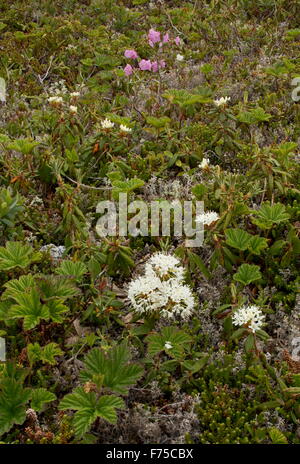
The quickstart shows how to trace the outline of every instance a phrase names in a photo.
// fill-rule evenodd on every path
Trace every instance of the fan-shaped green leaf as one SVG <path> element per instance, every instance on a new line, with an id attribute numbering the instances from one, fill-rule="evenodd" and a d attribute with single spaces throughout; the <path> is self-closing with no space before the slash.
<path id="1" fill-rule="evenodd" d="M 43 408 L 45 404 L 55 400 L 56 399 L 56 395 L 50 392 L 43 388 L 39 388 L 32 391 L 31 400 L 31 407 L 36 411 L 40 412 Z"/>
<path id="2" fill-rule="evenodd" d="M 274 428 L 269 429 L 269 435 L 271 439 L 273 444 L 288 444 L 288 441 L 284 434 L 279 430 L 277 428 L 273 427 Z"/>
<path id="3" fill-rule="evenodd" d="M 256 236 L 252 236 L 249 242 L 248 246 L 248 250 L 252 253 L 256 255 L 260 255 L 261 251 L 268 247 L 268 242 L 266 238 L 255 235 Z"/>
<path id="4" fill-rule="evenodd" d="M 18 279 L 13 279 L 3 285 L 6 289 L 3 293 L 1 297 L 2 299 L 6 299 L 10 298 L 15 299 L 15 296 L 21 293 L 29 293 L 31 288 L 34 286 L 34 280 L 33 275 L 30 274 L 22 276 Z"/>
<path id="5" fill-rule="evenodd" d="M 249 245 L 252 236 L 245 231 L 240 229 L 229 229 L 225 231 L 226 239 L 226 243 L 232 247 L 240 250 L 243 251 L 247 249 Z"/>
<path id="6" fill-rule="evenodd" d="M 74 284 L 72 280 L 65 276 L 46 275 L 35 279 L 37 280 L 38 288 L 40 292 L 43 299 L 44 300 L 56 299 L 57 298 L 64 300 L 78 295 L 79 291 Z"/>
<path id="7" fill-rule="evenodd" d="M 267 202 L 262 204 L 259 210 L 253 213 L 258 217 L 252 218 L 252 222 L 257 225 L 262 229 L 268 229 L 272 228 L 274 224 L 278 224 L 282 222 L 285 222 L 289 220 L 290 216 L 286 211 L 285 205 L 278 203 L 271 205 Z"/>
<path id="8" fill-rule="evenodd" d="M 246 263 L 244 263 L 239 267 L 237 272 L 233 275 L 233 279 L 245 285 L 247 285 L 257 280 L 260 280 L 262 276 L 261 272 L 260 274 L 259 266 L 255 265 L 250 265 Z"/>
<path id="9" fill-rule="evenodd" d="M 26 415 L 26 404 L 29 400 L 31 395 L 31 389 L 24 389 L 21 382 L 9 377 L 6 377 L 0 381 L 0 436 L 4 433 L 9 431 L 14 424 L 21 424 L 25 421 Z"/>
<path id="10" fill-rule="evenodd" d="M 18 304 L 12 306 L 10 310 L 10 317 L 17 318 L 24 318 L 24 329 L 29 330 L 39 324 L 41 319 L 49 319 L 49 311 L 47 307 L 41 303 L 38 293 L 35 289 L 31 289 L 31 292 L 28 294 L 22 293 L 15 295 L 15 300 Z"/>
<path id="11" fill-rule="evenodd" d="M 164 351 L 171 356 L 178 359 L 183 357 L 185 348 L 187 348 L 191 342 L 191 338 L 184 332 L 179 330 L 175 327 L 166 327 L 162 329 L 161 334 L 152 334 L 147 337 L 146 340 L 148 343 L 148 351 L 150 356 L 154 356 L 160 352 Z"/>
<path id="12" fill-rule="evenodd" d="M 55 271 L 58 274 L 66 276 L 75 278 L 78 281 L 80 281 L 82 277 L 87 271 L 87 269 L 84 263 L 80 262 L 75 262 L 68 260 L 64 260 L 60 265 Z"/>
<path id="13" fill-rule="evenodd" d="M 112 347 L 106 356 L 99 348 L 92 349 L 85 358 L 84 363 L 85 369 L 81 372 L 80 376 L 83 381 L 93 381 L 94 377 L 103 376 L 103 385 L 111 390 L 121 394 L 126 393 L 129 386 L 133 384 L 141 377 L 143 370 L 138 364 L 128 364 L 130 354 L 127 346 L 124 344 Z"/>
<path id="14" fill-rule="evenodd" d="M 98 400 L 95 392 L 87 392 L 81 387 L 77 387 L 73 393 L 66 395 L 59 405 L 59 409 L 63 410 L 68 409 L 72 409 L 76 411 L 73 422 L 76 435 L 81 436 L 88 431 L 90 427 L 97 417 L 101 417 L 111 423 L 115 423 L 117 419 L 116 408 L 124 408 L 124 401 L 120 398 L 110 395 L 101 396 Z"/>
<path id="15" fill-rule="evenodd" d="M 0 270 L 9 270 L 14 268 L 19 267 L 23 269 L 29 266 L 31 263 L 40 259 L 41 255 L 40 253 L 35 253 L 31 246 L 27 245 L 24 245 L 20 242 L 7 242 L 5 247 L 0 247 Z"/>

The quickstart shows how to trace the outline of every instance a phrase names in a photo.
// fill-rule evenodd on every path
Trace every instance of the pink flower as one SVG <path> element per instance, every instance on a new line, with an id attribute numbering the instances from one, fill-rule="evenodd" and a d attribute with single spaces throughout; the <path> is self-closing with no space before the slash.
<path id="1" fill-rule="evenodd" d="M 165 68 L 166 64 L 164 60 L 160 60 L 159 63 L 159 67 L 161 68 Z"/>
<path id="2" fill-rule="evenodd" d="M 181 43 L 181 40 L 179 36 L 178 35 L 175 39 L 175 42 L 178 47 Z"/>
<path id="3" fill-rule="evenodd" d="M 159 62 L 155 61 L 153 62 L 152 63 L 151 68 L 153 72 L 157 72 L 159 67 L 158 64 L 158 63 Z"/>
<path id="4" fill-rule="evenodd" d="M 126 76 L 130 76 L 133 72 L 133 68 L 132 67 L 130 64 L 127 64 L 124 69 L 124 74 L 125 72 Z"/>
<path id="5" fill-rule="evenodd" d="M 160 42 L 161 38 L 160 36 L 160 32 L 153 30 L 155 29 L 150 29 L 148 34 L 149 44 L 149 45 L 153 47 L 155 43 Z"/>
<path id="6" fill-rule="evenodd" d="M 163 37 L 163 41 L 161 42 L 165 43 L 169 42 L 169 35 L 167 32 Z"/>
<path id="7" fill-rule="evenodd" d="M 151 66 L 152 68 L 151 61 L 149 60 L 142 59 L 139 63 L 139 68 L 144 71 L 145 70 L 151 71 Z"/>
<path id="8" fill-rule="evenodd" d="M 129 49 L 125 51 L 124 55 L 126 58 L 133 59 L 137 59 L 138 57 L 138 55 L 135 50 L 134 50 Z"/>

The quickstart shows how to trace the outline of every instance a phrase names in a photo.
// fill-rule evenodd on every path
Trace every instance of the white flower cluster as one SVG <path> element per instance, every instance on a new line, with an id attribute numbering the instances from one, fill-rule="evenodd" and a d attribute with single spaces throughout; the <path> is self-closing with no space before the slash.
<path id="1" fill-rule="evenodd" d="M 58 107 L 63 105 L 64 101 L 62 95 L 64 96 L 69 94 L 70 100 L 73 102 L 77 100 L 80 96 L 81 95 L 79 91 L 74 91 L 69 93 L 69 92 L 65 84 L 65 81 L 63 79 L 59 81 L 54 83 L 49 87 L 48 91 L 51 95 L 47 100 L 50 105 L 54 107 Z M 69 110 L 72 115 L 76 115 L 78 111 L 77 106 L 70 104 L 69 106 Z"/>
<path id="2" fill-rule="evenodd" d="M 77 106 L 71 105 L 70 104 L 69 110 L 71 114 L 77 114 L 78 111 Z"/>
<path id="3" fill-rule="evenodd" d="M 114 123 L 108 119 L 107 118 L 105 119 L 101 122 L 101 127 L 104 129 L 112 129 L 110 128 L 114 127 Z"/>
<path id="4" fill-rule="evenodd" d="M 264 316 L 262 312 L 258 307 L 254 305 L 244 306 L 238 309 L 233 313 L 232 320 L 233 324 L 237 326 L 243 326 L 247 325 L 247 326 L 253 333 L 262 328 L 264 321 Z"/>
<path id="5" fill-rule="evenodd" d="M 129 133 L 132 132 L 132 129 L 128 127 L 125 125 L 121 124 L 120 127 L 121 132 Z"/>
<path id="6" fill-rule="evenodd" d="M 180 54 L 177 54 L 176 56 L 176 60 L 180 62 L 182 62 L 184 60 L 184 56 Z"/>
<path id="7" fill-rule="evenodd" d="M 161 316 L 171 319 L 177 316 L 188 319 L 195 305 L 195 301 L 189 286 L 183 284 L 184 278 L 184 269 L 180 264 L 179 260 L 173 256 L 161 253 L 157 253 L 150 258 L 145 267 L 145 275 L 134 280 L 129 284 L 128 297 L 135 311 L 142 314 L 150 314 L 154 312 L 159 312 Z"/>
<path id="8" fill-rule="evenodd" d="M 106 118 L 101 123 L 102 130 L 103 129 L 109 129 L 113 128 L 115 124 L 110 120 Z M 120 131 L 124 133 L 131 133 L 132 131 L 133 130 L 125 125 L 121 124 L 120 127 Z"/>
<path id="9" fill-rule="evenodd" d="M 203 223 L 203 225 L 209 225 L 215 222 L 219 219 L 219 215 L 216 212 L 212 211 L 208 211 L 206 212 L 201 214 L 197 216 L 196 217 L 195 221 L 201 223 Z"/>
<path id="10" fill-rule="evenodd" d="M 61 105 L 63 102 L 63 98 L 59 96 L 52 96 L 48 98 L 49 105 L 50 104 L 51 104 L 55 106 L 56 105 Z"/>
<path id="11" fill-rule="evenodd" d="M 201 169 L 205 169 L 208 168 L 210 162 L 208 158 L 203 158 L 203 159 L 200 164 L 199 166 Z"/>
<path id="12" fill-rule="evenodd" d="M 229 97 L 225 96 L 227 97 L 222 97 L 219 99 L 214 100 L 214 104 L 217 106 L 221 106 L 227 104 L 228 101 L 230 101 L 230 97 Z"/>

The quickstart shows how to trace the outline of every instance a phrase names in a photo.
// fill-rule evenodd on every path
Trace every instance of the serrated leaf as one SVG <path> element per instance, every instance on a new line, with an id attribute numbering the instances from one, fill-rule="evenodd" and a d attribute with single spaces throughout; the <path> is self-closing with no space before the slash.
<path id="1" fill-rule="evenodd" d="M 9 377 L 6 377 L 0 381 L 0 435 L 7 432 L 11 429 L 14 424 L 21 424 L 25 421 L 26 415 L 26 405 L 30 398 L 31 394 L 30 389 L 24 389 L 21 382 Z"/>
<path id="2" fill-rule="evenodd" d="M 245 263 L 239 267 L 237 272 L 233 275 L 233 279 L 243 284 L 243 285 L 247 285 L 262 278 L 262 274 L 261 274 L 259 266 L 255 265 L 252 265 Z"/>
<path id="3" fill-rule="evenodd" d="M 273 444 L 288 444 L 288 441 L 284 434 L 279 430 L 276 428 L 274 427 L 270 429 L 269 428 L 268 432 Z"/>
<path id="4" fill-rule="evenodd" d="M 58 344 L 53 342 L 50 343 L 42 347 L 36 342 L 33 344 L 28 344 L 27 348 L 27 352 L 28 358 L 31 364 L 40 361 L 44 363 L 53 365 L 57 363 L 56 362 L 55 356 L 61 356 L 63 353 Z"/>
<path id="5" fill-rule="evenodd" d="M 245 231 L 240 229 L 229 229 L 225 231 L 226 239 L 226 243 L 232 247 L 242 251 L 246 250 L 248 247 L 252 236 Z"/>
<path id="6" fill-rule="evenodd" d="M 35 253 L 31 246 L 27 245 L 24 245 L 20 242 L 7 242 L 5 247 L 0 247 L 0 270 L 9 270 L 14 268 L 19 267 L 23 269 L 29 266 L 33 262 L 39 260 L 41 255 L 39 253 Z"/>
<path id="7" fill-rule="evenodd" d="M 249 124 L 255 124 L 255 123 L 268 121 L 272 117 L 271 114 L 265 112 L 263 108 L 259 107 L 255 108 L 250 110 L 251 111 L 240 112 L 237 116 L 237 120 L 243 123 Z"/>
<path id="8" fill-rule="evenodd" d="M 256 255 L 260 255 L 262 250 L 263 250 L 268 247 L 268 242 L 266 238 L 255 235 L 256 236 L 252 236 L 249 242 L 248 246 L 248 250 L 252 253 Z"/>
<path id="9" fill-rule="evenodd" d="M 191 337 L 184 332 L 179 330 L 175 327 L 166 327 L 162 329 L 160 334 L 152 334 L 147 337 L 146 340 L 148 343 L 148 352 L 150 356 L 154 356 L 160 352 L 164 351 L 171 356 L 177 359 L 181 359 L 184 354 L 185 348 L 187 348 L 191 342 Z M 171 348 L 167 348 L 166 344 L 170 344 Z"/>
<path id="10" fill-rule="evenodd" d="M 125 405 L 123 400 L 122 399 L 115 396 L 109 395 L 111 396 L 105 395 L 107 396 L 103 396 L 98 400 L 97 407 L 97 416 L 101 417 L 111 423 L 116 423 L 117 419 L 116 408 L 120 408 L 118 409 L 124 408 Z"/>
<path id="11" fill-rule="evenodd" d="M 64 260 L 60 265 L 55 271 L 57 274 L 74 278 L 75 280 L 80 281 L 82 277 L 87 271 L 87 269 L 84 263 L 80 262 L 75 262 L 68 260 Z"/>
<path id="12" fill-rule="evenodd" d="M 69 308 L 63 304 L 59 301 L 56 301 L 52 300 L 48 302 L 47 301 L 47 305 L 45 305 L 47 309 L 49 314 L 49 318 L 54 322 L 58 323 L 62 323 L 64 320 L 64 314 L 69 311 Z"/>
<path id="13" fill-rule="evenodd" d="M 124 401 L 120 398 L 110 395 L 101 396 L 98 400 L 95 392 L 85 392 L 82 387 L 77 387 L 74 392 L 65 396 L 59 406 L 59 410 L 72 409 L 77 411 L 74 416 L 73 422 L 76 435 L 81 436 L 87 432 L 92 424 L 96 419 L 97 417 L 101 417 L 111 423 L 115 423 L 117 419 L 116 408 L 124 408 Z"/>
<path id="14" fill-rule="evenodd" d="M 285 205 L 278 203 L 271 205 L 267 203 L 263 203 L 258 211 L 255 211 L 256 218 L 252 218 L 252 222 L 257 225 L 262 229 L 268 229 L 272 228 L 274 224 L 278 224 L 282 222 L 285 222 L 289 220 L 290 216 L 286 211 Z"/>
<path id="15" fill-rule="evenodd" d="M 49 319 L 49 311 L 47 307 L 41 303 L 38 293 L 35 289 L 31 289 L 31 292 L 28 294 L 23 293 L 15 295 L 15 300 L 18 304 L 12 306 L 10 310 L 10 317 L 15 318 L 24 318 L 24 329 L 29 330 L 33 328 L 40 323 L 41 319 Z"/>
<path id="16" fill-rule="evenodd" d="M 96 410 L 97 398 L 95 392 L 85 392 L 83 387 L 78 387 L 71 393 L 66 395 L 60 403 L 58 408 L 61 410 L 69 409 L 78 410 L 89 409 Z"/>
<path id="17" fill-rule="evenodd" d="M 56 399 L 56 395 L 50 392 L 43 388 L 39 388 L 34 390 L 33 389 L 31 396 L 31 407 L 36 411 L 41 412 L 45 404 L 53 401 Z"/>
<path id="18" fill-rule="evenodd" d="M 133 384 L 141 377 L 143 370 L 138 364 L 128 364 L 130 353 L 127 346 L 123 343 L 110 349 L 108 353 L 106 354 L 98 348 L 92 349 L 87 355 L 84 360 L 84 365 L 85 369 L 81 372 L 80 377 L 83 381 L 92 381 L 94 375 L 104 375 L 103 386 L 104 386 L 115 392 L 123 394 L 127 391 L 128 387 Z"/>
<path id="19" fill-rule="evenodd" d="M 13 279 L 3 285 L 6 289 L 1 296 L 1 299 L 6 299 L 10 298 L 15 299 L 15 296 L 20 294 L 21 293 L 29 293 L 31 288 L 34 286 L 34 280 L 33 275 L 30 274 L 22 276 L 18 279 Z"/>
<path id="20" fill-rule="evenodd" d="M 45 275 L 36 279 L 38 286 L 39 291 L 44 301 L 60 298 L 58 299 L 65 300 L 76 296 L 79 294 L 79 290 L 76 287 L 71 279 L 65 276 Z"/>

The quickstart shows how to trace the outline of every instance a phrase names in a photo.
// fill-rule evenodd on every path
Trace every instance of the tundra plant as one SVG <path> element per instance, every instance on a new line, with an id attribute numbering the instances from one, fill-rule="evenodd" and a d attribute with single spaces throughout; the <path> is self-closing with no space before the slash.
<path id="1" fill-rule="evenodd" d="M 145 275 L 134 280 L 129 284 L 128 293 L 128 297 L 135 311 L 143 315 L 150 315 L 157 314 L 168 319 L 172 319 L 179 316 L 185 319 L 189 317 L 194 309 L 195 303 L 190 287 L 184 284 L 184 269 L 177 258 L 173 256 L 161 253 L 157 253 L 150 258 L 145 267 Z"/>

